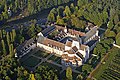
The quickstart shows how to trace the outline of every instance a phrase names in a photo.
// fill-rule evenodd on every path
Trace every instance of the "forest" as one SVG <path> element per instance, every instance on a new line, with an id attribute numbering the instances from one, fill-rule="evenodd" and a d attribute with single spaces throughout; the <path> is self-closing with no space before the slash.
<path id="1" fill-rule="evenodd" d="M 0 21 L 9 19 L 10 18 L 22 12 L 25 12 L 26 16 L 25 14 L 25 17 L 36 13 L 45 9 L 60 5 L 66 3 L 70 2 L 72 0 L 0 0 Z"/>

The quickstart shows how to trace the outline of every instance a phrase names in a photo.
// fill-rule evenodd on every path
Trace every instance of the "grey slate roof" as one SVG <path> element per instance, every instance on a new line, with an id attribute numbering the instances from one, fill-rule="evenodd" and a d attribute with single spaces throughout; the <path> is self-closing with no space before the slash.
<path id="1" fill-rule="evenodd" d="M 98 27 L 95 27 L 93 28 L 85 34 L 86 35 L 82 37 L 83 42 L 85 42 L 95 34 L 98 29 Z"/>
<path id="2" fill-rule="evenodd" d="M 93 40 L 89 41 L 86 45 L 88 45 L 90 47 L 98 41 L 99 40 Z"/>
<path id="3" fill-rule="evenodd" d="M 42 31 L 43 36 L 45 37 L 49 34 L 54 30 L 57 28 L 55 26 L 51 26 L 47 28 Z"/>
<path id="4" fill-rule="evenodd" d="M 35 43 L 35 38 L 33 38 L 29 39 L 27 42 L 27 40 L 19 46 L 16 48 L 16 51 L 18 56 L 21 55 L 22 55 L 21 50 L 25 48 L 27 46 L 33 43 Z"/>

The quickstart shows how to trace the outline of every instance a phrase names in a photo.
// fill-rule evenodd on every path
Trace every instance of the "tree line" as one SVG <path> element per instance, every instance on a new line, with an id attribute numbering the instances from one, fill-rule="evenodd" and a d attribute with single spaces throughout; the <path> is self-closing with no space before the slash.
<path id="1" fill-rule="evenodd" d="M 5 20 L 11 17 L 12 16 L 13 16 L 21 11 L 27 10 L 25 11 L 29 13 L 26 15 L 31 15 L 37 13 L 37 12 L 45 9 L 50 8 L 54 6 L 60 5 L 66 3 L 70 2 L 72 0 L 1 0 L 0 3 L 0 21 Z M 9 15 L 11 14 L 7 11 L 10 10 L 10 12 L 14 15 Z"/>
<path id="2" fill-rule="evenodd" d="M 103 1 L 93 0 L 89 1 L 91 0 L 78 0 L 77 3 L 77 5 L 74 5 L 72 2 L 70 6 L 65 6 L 67 7 L 60 6 L 57 8 L 53 8 L 50 12 L 48 16 L 48 22 L 52 23 L 54 22 L 59 25 L 63 25 L 72 26 L 72 28 L 75 27 L 75 28 L 84 29 L 86 25 L 85 26 L 86 22 L 91 22 L 99 27 L 102 26 L 104 25 L 102 24 L 107 24 L 109 20 L 110 22 L 111 20 L 110 24 L 113 20 L 114 21 L 113 24 L 118 22 L 119 18 L 118 15 L 119 17 L 119 11 L 118 7 L 119 5 L 118 0 L 113 0 L 115 1 L 109 0 Z M 115 3 L 113 4 L 110 3 Z"/>

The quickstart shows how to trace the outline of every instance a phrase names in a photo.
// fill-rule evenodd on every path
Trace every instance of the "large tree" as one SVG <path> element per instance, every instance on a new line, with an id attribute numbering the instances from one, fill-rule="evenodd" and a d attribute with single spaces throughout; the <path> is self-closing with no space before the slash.
<path id="1" fill-rule="evenodd" d="M 6 54 L 6 49 L 4 40 L 1 40 L 2 47 L 2 51 L 5 56 Z"/>
<path id="2" fill-rule="evenodd" d="M 64 12 L 64 13 L 66 16 L 70 16 L 71 14 L 70 8 L 67 6 L 66 5 Z"/>
<path id="3" fill-rule="evenodd" d="M 72 80 L 72 71 L 71 67 L 67 67 L 66 72 L 66 76 L 67 80 Z"/>

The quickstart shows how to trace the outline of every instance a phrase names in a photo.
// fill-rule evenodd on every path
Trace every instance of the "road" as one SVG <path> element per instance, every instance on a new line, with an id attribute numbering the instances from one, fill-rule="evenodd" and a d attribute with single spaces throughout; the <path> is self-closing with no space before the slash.
<path id="1" fill-rule="evenodd" d="M 120 46 L 116 44 L 113 43 L 113 46 L 119 48 L 120 50 Z"/>

